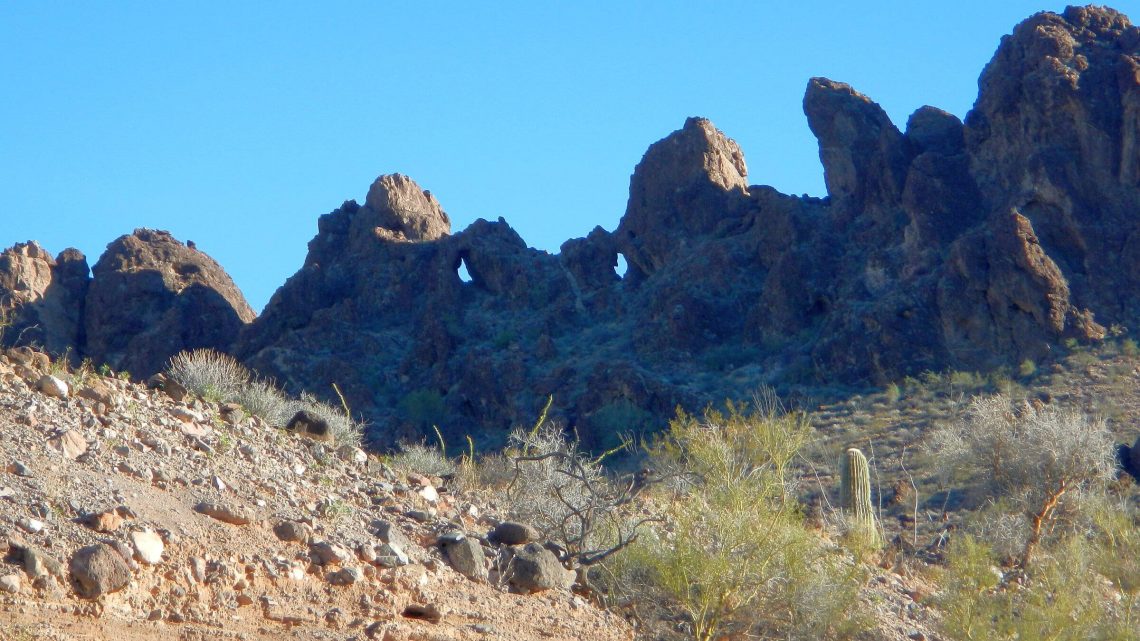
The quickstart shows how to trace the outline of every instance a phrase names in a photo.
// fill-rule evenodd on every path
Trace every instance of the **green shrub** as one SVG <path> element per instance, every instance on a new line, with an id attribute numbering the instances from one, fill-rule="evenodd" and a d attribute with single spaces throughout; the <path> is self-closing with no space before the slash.
<path id="1" fill-rule="evenodd" d="M 1134 596 L 1120 601 L 1105 593 L 1103 579 L 1096 570 L 1096 560 L 1106 552 L 1107 539 L 1071 533 L 1047 546 L 1030 571 L 1023 573 L 1016 570 L 1004 572 L 998 567 L 1000 560 L 987 544 L 967 534 L 955 540 L 948 551 L 949 565 L 943 576 L 941 593 L 935 603 L 942 613 L 942 628 L 951 639 L 1016 639 L 1020 641 L 1107 639 L 1129 641 L 1140 639 Z"/>
<path id="2" fill-rule="evenodd" d="M 421 429 L 426 429 L 434 425 L 439 425 L 446 416 L 446 407 L 443 397 L 437 392 L 427 389 L 418 389 L 408 394 L 400 403 L 400 409 L 408 420 Z"/>
<path id="3" fill-rule="evenodd" d="M 645 435 L 653 430 L 655 416 L 624 398 L 607 404 L 598 409 L 590 418 L 592 442 L 595 451 L 602 452 L 608 451 L 630 440 L 640 441 Z"/>
<path id="4" fill-rule="evenodd" d="M 1026 359 L 1021 362 L 1018 369 L 1018 373 L 1021 377 L 1026 378 L 1033 376 L 1037 370 L 1036 364 L 1031 359 Z"/>
<path id="5" fill-rule="evenodd" d="M 884 400 L 890 405 L 896 405 L 901 398 L 901 390 L 899 384 L 891 382 L 886 388 L 884 394 Z"/>
<path id="6" fill-rule="evenodd" d="M 813 639 L 843 636 L 861 625 L 852 615 L 860 575 L 850 558 L 824 546 L 819 538 L 805 527 L 799 507 L 792 495 L 791 463 L 811 438 L 812 430 L 804 414 L 780 412 L 773 403 L 760 403 L 750 408 L 729 402 L 724 413 L 708 409 L 700 419 L 680 411 L 651 455 L 661 473 L 676 480 L 665 525 L 653 528 L 619 560 L 623 589 L 636 594 L 641 602 L 670 602 L 687 615 L 694 640 L 707 641 L 724 634 Z"/>

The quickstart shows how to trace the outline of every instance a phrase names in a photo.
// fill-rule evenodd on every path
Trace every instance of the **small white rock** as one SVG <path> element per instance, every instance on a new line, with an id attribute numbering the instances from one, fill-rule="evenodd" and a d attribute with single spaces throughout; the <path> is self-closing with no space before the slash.
<path id="1" fill-rule="evenodd" d="M 142 562 L 148 565 L 155 565 L 161 563 L 164 546 L 162 539 L 158 534 L 150 530 L 131 533 L 131 539 L 135 549 L 137 558 Z"/>
<path id="2" fill-rule="evenodd" d="M 1 576 L 0 579 L 0 591 L 11 593 L 18 593 L 21 588 L 21 580 L 20 576 L 16 574 Z"/>
<path id="3" fill-rule="evenodd" d="M 426 485 L 418 490 L 417 493 L 423 498 L 430 503 L 436 503 L 439 499 L 439 495 L 436 489 L 431 485 Z"/>
<path id="4" fill-rule="evenodd" d="M 45 375 L 39 379 L 37 385 L 38 389 L 45 395 L 66 400 L 69 394 L 69 389 L 67 383 L 57 377 L 50 375 Z"/>
<path id="5" fill-rule="evenodd" d="M 30 518 L 23 518 L 19 522 L 20 527 L 29 533 L 33 534 L 38 533 L 44 529 L 45 525 L 42 521 Z"/>

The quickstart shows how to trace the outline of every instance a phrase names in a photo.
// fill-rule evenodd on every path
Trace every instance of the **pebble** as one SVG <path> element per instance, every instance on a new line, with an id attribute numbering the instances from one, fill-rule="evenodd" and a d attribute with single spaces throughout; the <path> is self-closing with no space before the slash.
<path id="1" fill-rule="evenodd" d="M 22 518 L 19 522 L 20 527 L 27 532 L 33 534 L 41 532 L 45 526 L 44 522 L 36 519 L 28 518 Z"/>
<path id="2" fill-rule="evenodd" d="M 11 575 L 0 576 L 0 591 L 11 593 L 18 593 L 21 588 L 21 579 L 20 575 L 13 574 Z"/>

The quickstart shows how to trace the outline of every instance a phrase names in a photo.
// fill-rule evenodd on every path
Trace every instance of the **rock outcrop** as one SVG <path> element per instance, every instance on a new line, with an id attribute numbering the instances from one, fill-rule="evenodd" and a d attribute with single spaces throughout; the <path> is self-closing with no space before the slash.
<path id="1" fill-rule="evenodd" d="M 146 377 L 162 370 L 170 356 L 184 350 L 199 348 L 227 349 L 244 324 L 253 320 L 255 314 L 225 271 L 207 255 L 176 240 L 167 232 L 141 229 L 113 241 L 92 270 L 94 277 L 87 294 L 85 319 L 86 339 L 84 354 L 97 362 L 104 362 L 119 370 L 126 370 L 137 376 Z"/>
<path id="2" fill-rule="evenodd" d="M 598 227 L 586 237 L 567 241 L 557 256 L 531 249 L 505 222 L 480 220 L 454 235 L 439 201 L 404 175 L 381 176 L 361 205 L 352 200 L 321 218 L 303 267 L 278 291 L 257 321 L 217 265 L 169 238 L 148 231 L 119 239 L 97 265 L 82 314 L 52 312 L 44 293 L 60 282 L 62 301 L 83 300 L 81 279 L 68 279 L 43 251 L 16 253 L 24 267 L 0 269 L 0 291 L 29 291 L 13 309 L 25 328 L 39 322 L 59 346 L 76 336 L 85 353 L 140 374 L 154 371 L 173 350 L 199 346 L 226 347 L 240 330 L 233 352 L 256 369 L 291 388 L 330 397 L 335 382 L 352 408 L 371 420 L 377 444 L 415 437 L 436 424 L 452 442 L 470 433 L 486 445 L 498 444 L 509 427 L 531 421 L 551 394 L 554 414 L 596 448 L 614 444 L 615 434 L 659 427 L 675 407 L 746 395 L 760 384 L 877 384 L 927 370 L 993 368 L 1049 360 L 1067 344 L 1100 341 L 1109 327 L 1140 327 L 1140 108 L 1140 31 L 1112 9 L 1088 7 L 1033 15 L 1005 38 L 982 75 L 977 103 L 964 120 L 929 105 L 916 110 L 902 131 L 873 100 L 845 84 L 822 78 L 809 80 L 803 110 L 818 141 L 828 197 L 794 197 L 749 182 L 742 150 L 707 120 L 695 118 L 650 148 L 631 178 L 628 208 L 613 234 Z M 629 265 L 623 278 L 614 269 L 622 255 Z"/>
<path id="3" fill-rule="evenodd" d="M 55 259 L 36 243 L 18 244 L 0 254 L 0 317 L 5 323 L 0 339 L 4 345 L 34 345 L 56 354 L 69 354 L 75 361 L 83 357 L 144 378 L 163 369 L 171 356 L 182 350 L 200 348 L 229 349 L 242 327 L 256 316 L 226 272 L 209 256 L 174 239 L 168 232 L 140 229 L 113 242 L 91 271 L 83 254 L 68 248 Z"/>
<path id="4" fill-rule="evenodd" d="M 73 249 L 68 249 L 55 258 L 34 241 L 16 245 L 0 253 L 0 330 L 0 339 L 5 345 L 36 344 L 53 353 L 61 354 L 82 344 L 83 307 L 87 291 L 88 267 L 84 255 Z"/>

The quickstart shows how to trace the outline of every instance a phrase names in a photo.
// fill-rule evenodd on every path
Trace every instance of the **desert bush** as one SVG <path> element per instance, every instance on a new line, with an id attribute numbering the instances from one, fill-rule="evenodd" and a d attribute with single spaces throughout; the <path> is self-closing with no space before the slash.
<path id="1" fill-rule="evenodd" d="M 631 485 L 612 482 L 606 475 L 599 460 L 582 452 L 577 441 L 568 439 L 559 425 L 545 419 L 545 410 L 536 425 L 530 429 L 516 428 L 508 438 L 508 458 L 513 466 L 511 481 L 500 493 L 511 517 L 531 524 L 563 549 L 562 561 L 575 565 L 594 565 L 627 544 L 639 524 L 628 526 L 623 508 L 629 505 Z"/>
<path id="2" fill-rule="evenodd" d="M 989 497 L 1003 500 L 1027 519 L 1029 529 L 1020 557 L 1021 565 L 1029 563 L 1042 537 L 1052 530 L 1059 514 L 1079 507 L 1082 495 L 1099 489 L 1115 474 L 1114 441 L 1104 421 L 1079 412 L 1050 405 L 1024 405 L 1015 409 L 1006 396 L 996 396 L 974 399 L 964 420 L 938 432 L 933 439 L 933 448 L 943 472 L 965 474 L 976 490 Z"/>
<path id="3" fill-rule="evenodd" d="M 230 400 L 239 404 L 251 415 L 259 416 L 272 426 L 282 427 L 291 419 L 293 406 L 288 398 L 271 381 L 259 380 L 252 380 L 240 387 Z"/>
<path id="4" fill-rule="evenodd" d="M 360 446 L 365 425 L 353 419 L 345 405 L 339 408 L 322 402 L 308 392 L 302 392 L 298 398 L 292 400 L 269 380 L 255 378 L 247 368 L 228 355 L 207 348 L 176 354 L 171 360 L 167 369 L 167 375 L 190 391 L 212 402 L 234 402 L 242 406 L 248 413 L 261 417 L 273 426 L 282 427 L 300 410 L 308 410 L 328 423 L 336 443 Z"/>
<path id="5" fill-rule="evenodd" d="M 446 416 L 446 407 L 442 396 L 437 392 L 427 389 L 419 389 L 409 393 L 399 404 L 400 408 L 408 420 L 421 429 L 425 429 L 434 425 L 439 426 Z"/>
<path id="6" fill-rule="evenodd" d="M 595 451 L 604 452 L 619 446 L 628 439 L 639 440 L 654 429 L 655 418 L 652 414 L 627 400 L 622 399 L 605 404 L 596 411 L 590 419 L 592 441 Z"/>
<path id="7" fill-rule="evenodd" d="M 401 470 L 414 472 L 429 476 L 445 476 L 455 473 L 457 467 L 439 449 L 420 443 L 401 443 L 399 452 L 390 457 L 389 461 L 392 466 Z"/>
<path id="8" fill-rule="evenodd" d="M 967 534 L 955 540 L 948 551 L 948 566 L 942 578 L 942 591 L 935 603 L 942 613 L 942 628 L 951 639 L 1016 639 L 1020 641 L 1104 639 L 1134 641 L 1140 638 L 1134 594 L 1123 599 L 1106 594 L 1103 576 L 1097 572 L 1096 563 L 1112 547 L 1106 538 L 1069 533 L 1045 546 L 1030 572 L 1025 573 L 1015 570 L 1004 572 L 999 568 L 1000 558 L 989 545 Z"/>
<path id="9" fill-rule="evenodd" d="M 213 402 L 229 402 L 249 383 L 251 376 L 249 370 L 228 355 L 209 349 L 198 349 L 188 352 L 184 351 L 172 357 L 167 370 L 169 376 L 189 391 Z"/>
<path id="10" fill-rule="evenodd" d="M 650 454 L 659 473 L 674 480 L 665 524 L 651 529 L 618 560 L 619 589 L 637 595 L 638 602 L 670 602 L 687 614 L 693 639 L 707 641 L 724 634 L 778 636 L 782 638 L 820 639 L 845 635 L 860 624 L 851 615 L 859 583 L 857 566 L 838 550 L 828 550 L 805 525 L 793 492 L 796 482 L 791 470 L 791 463 L 811 438 L 812 430 L 805 414 L 781 412 L 776 404 L 764 401 L 749 407 L 728 403 L 725 413 L 710 409 L 700 418 L 680 412 Z"/>
<path id="11" fill-rule="evenodd" d="M 345 407 L 336 407 L 322 402 L 308 392 L 302 392 L 298 398 L 292 402 L 288 416 L 293 416 L 297 411 L 306 410 L 328 423 L 335 442 L 339 444 L 346 444 L 357 446 L 361 444 L 365 427 L 364 423 L 353 419 Z"/>

